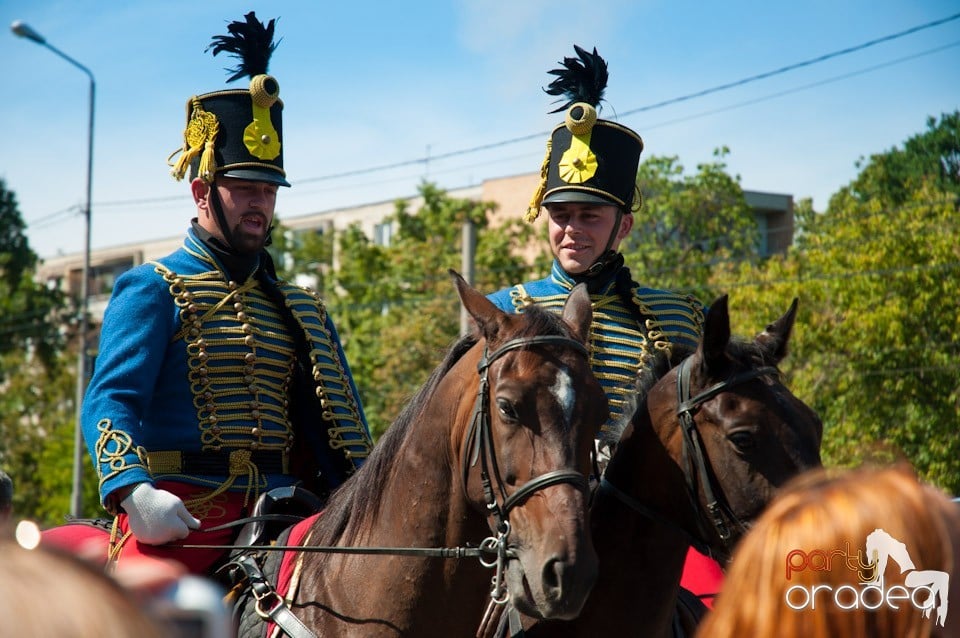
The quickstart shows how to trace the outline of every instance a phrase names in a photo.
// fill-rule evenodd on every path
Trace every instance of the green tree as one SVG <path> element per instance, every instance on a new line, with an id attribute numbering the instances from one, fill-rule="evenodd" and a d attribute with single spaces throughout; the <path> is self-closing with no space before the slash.
<path id="1" fill-rule="evenodd" d="M 62 312 L 64 301 L 60 292 L 35 283 L 33 278 L 39 258 L 30 247 L 25 232 L 25 226 L 13 191 L 8 190 L 4 181 L 0 178 L 0 355 L 29 347 L 46 364 L 50 364 L 64 344 L 59 328 L 64 318 Z M 7 371 L 0 366 L 0 380 Z"/>
<path id="2" fill-rule="evenodd" d="M 4 433 L 0 448 L 0 464 L 12 477 L 15 485 L 14 508 L 17 516 L 34 520 L 45 526 L 63 524 L 65 515 L 70 511 L 75 429 L 75 356 L 64 353 L 54 365 L 44 366 L 36 358 L 24 353 L 11 353 L 4 356 L 4 363 L 14 368 L 8 377 L 4 392 L 0 393 L 0 429 Z M 96 516 L 100 511 L 96 476 L 85 452 L 82 461 L 82 509 L 85 516 Z"/>
<path id="3" fill-rule="evenodd" d="M 728 261 L 754 260 L 758 258 L 759 236 L 756 220 L 745 200 L 738 178 L 727 174 L 724 159 L 729 152 L 725 148 L 715 151 L 715 161 L 698 165 L 696 174 L 687 176 L 677 157 L 650 157 L 639 166 L 638 184 L 643 195 L 643 205 L 635 215 L 634 229 L 620 247 L 635 280 L 651 286 L 694 292 L 707 303 L 716 295 L 708 285 L 710 274 L 718 264 Z"/>
<path id="4" fill-rule="evenodd" d="M 886 455 L 904 454 L 926 478 L 956 492 L 960 487 L 960 442 L 955 435 L 960 419 L 960 389 L 957 381 L 960 368 L 960 325 L 956 300 L 960 290 L 960 228 L 956 196 L 924 184 L 899 206 L 881 195 L 864 202 L 844 191 L 835 196 L 814 232 L 805 237 L 805 266 L 810 277 L 807 289 L 816 289 L 813 312 L 818 318 L 810 332 L 821 348 L 820 362 L 831 374 L 819 387 L 815 403 L 832 430 L 825 447 L 828 459 L 843 464 L 859 462 L 865 450 L 887 450 Z"/>
<path id="5" fill-rule="evenodd" d="M 933 117 L 927 118 L 927 132 L 909 138 L 901 148 L 894 148 L 858 162 L 861 172 L 852 184 L 837 194 L 843 198 L 851 197 L 860 201 L 868 201 L 881 195 L 890 206 L 899 206 L 910 203 L 915 192 L 926 185 L 935 191 L 960 194 L 960 111 L 941 115 L 939 121 Z"/>
<path id="6" fill-rule="evenodd" d="M 75 356 L 65 349 L 62 326 L 69 324 L 75 313 L 58 290 L 48 288 L 34 280 L 38 258 L 29 245 L 14 193 L 0 179 L 0 466 L 11 475 L 15 484 L 14 508 L 17 516 L 36 519 L 45 524 L 60 523 L 69 509 L 73 453 L 75 390 Z M 91 469 L 85 482 L 88 510 L 92 513 L 96 507 L 96 480 Z"/>

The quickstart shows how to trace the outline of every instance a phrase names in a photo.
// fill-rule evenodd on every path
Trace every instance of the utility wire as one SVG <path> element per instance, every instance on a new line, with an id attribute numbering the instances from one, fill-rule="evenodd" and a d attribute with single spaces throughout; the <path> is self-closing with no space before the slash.
<path id="1" fill-rule="evenodd" d="M 885 62 L 796 87 L 710 110 L 645 126 L 643 130 L 647 131 L 733 110 L 786 96 L 869 73 L 951 48 L 960 46 L 960 41 L 955 41 L 951 43 Z"/>
<path id="2" fill-rule="evenodd" d="M 859 44 L 779 68 L 699 91 L 622 112 L 620 117 L 648 111 L 737 87 L 845 55 L 959 19 L 960 13 L 953 15 Z M 550 132 L 544 131 L 510 139 L 436 155 L 297 180 L 296 185 L 328 181 L 428 163 L 533 140 L 543 140 Z M 185 195 L 97 202 L 96 206 L 125 206 L 172 202 L 185 199 Z M 823 81 L 827 83 L 932 53 L 957 45 L 953 43 L 863 70 Z M 816 87 L 818 82 L 800 88 L 744 103 L 742 106 L 805 89 Z M 698 116 L 693 116 L 675 121 L 684 121 L 698 117 L 713 114 L 714 110 Z M 668 121 L 653 126 L 664 126 L 676 122 Z M 742 105 L 734 105 L 717 111 L 728 110 Z"/>
<path id="3" fill-rule="evenodd" d="M 960 12 L 951 16 L 930 22 L 853 46 L 766 72 L 692 93 L 620 113 L 621 117 L 655 109 L 722 91 L 781 74 L 865 49 L 881 43 L 890 41 L 955 20 L 960 18 Z"/>
<path id="4" fill-rule="evenodd" d="M 59 221 L 63 218 L 69 217 L 81 214 L 83 212 L 83 208 L 79 205 L 74 205 L 69 207 L 37 219 L 31 222 L 30 226 L 34 229 L 40 228 L 51 225 Z"/>
<path id="5" fill-rule="evenodd" d="M 863 43 L 769 71 L 717 86 L 622 112 L 618 116 L 623 117 L 637 113 L 644 112 L 726 90 L 809 66 L 893 40 L 958 19 L 960 19 L 960 12 L 953 15 Z M 461 155 L 504 146 L 533 139 L 542 139 L 550 132 L 542 132 L 498 142 L 423 158 L 408 160 L 397 163 L 356 170 L 301 180 L 297 183 L 306 183 L 340 178 L 417 164 L 424 164 L 429 161 L 437 161 Z"/>

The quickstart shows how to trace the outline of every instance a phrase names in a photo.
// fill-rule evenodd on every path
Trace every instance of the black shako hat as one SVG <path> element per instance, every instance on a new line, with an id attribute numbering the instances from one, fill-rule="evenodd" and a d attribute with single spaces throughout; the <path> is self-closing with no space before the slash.
<path id="1" fill-rule="evenodd" d="M 608 79 L 607 63 L 598 54 L 595 47 L 591 53 L 574 44 L 578 58 L 565 57 L 560 68 L 548 72 L 556 77 L 544 91 L 551 95 L 565 96 L 569 101 L 551 113 L 566 110 L 565 121 L 554 129 L 547 143 L 547 151 L 541 169 L 541 181 L 524 218 L 530 222 L 538 218 L 542 204 L 569 202 L 596 203 L 614 205 L 628 213 L 640 205 L 636 179 L 643 142 L 639 135 L 627 127 L 614 122 L 598 119 L 598 110 Z"/>
<path id="2" fill-rule="evenodd" d="M 189 171 L 191 175 L 212 183 L 217 175 L 289 186 L 283 166 L 282 131 L 282 102 L 279 98 L 279 84 L 273 76 L 267 74 L 269 59 L 278 43 L 273 42 L 275 19 L 263 25 L 252 12 L 245 14 L 245 21 L 235 21 L 228 24 L 229 35 L 215 36 L 206 50 L 212 50 L 214 56 L 224 51 L 241 60 L 237 67 L 227 70 L 232 74 L 227 83 L 245 76 L 250 77 L 249 89 L 229 89 L 193 96 L 186 102 L 187 120 L 182 148 L 172 153 L 168 159 L 173 175 L 179 182 Z M 180 157 L 174 164 L 169 161 L 178 153 Z"/>

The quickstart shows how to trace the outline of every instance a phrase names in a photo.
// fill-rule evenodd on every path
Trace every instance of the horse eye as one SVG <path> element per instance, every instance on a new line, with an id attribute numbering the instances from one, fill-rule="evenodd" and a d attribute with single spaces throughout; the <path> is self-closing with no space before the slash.
<path id="1" fill-rule="evenodd" d="M 740 430 L 732 433 L 727 437 L 740 453 L 745 453 L 750 452 L 756 449 L 756 442 L 752 433 Z"/>
<path id="2" fill-rule="evenodd" d="M 507 421 L 516 422 L 520 420 L 513 404 L 505 398 L 499 398 L 496 400 L 498 409 L 503 419 Z"/>

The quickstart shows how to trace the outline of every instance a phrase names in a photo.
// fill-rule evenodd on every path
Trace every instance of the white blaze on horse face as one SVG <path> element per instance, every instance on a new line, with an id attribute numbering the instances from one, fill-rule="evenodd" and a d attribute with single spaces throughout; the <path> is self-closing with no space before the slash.
<path id="1" fill-rule="evenodd" d="M 554 383 L 550 388 L 550 391 L 556 399 L 562 410 L 565 425 L 569 427 L 572 419 L 572 414 L 576 399 L 573 381 L 568 369 L 563 367 L 558 370 Z"/>

